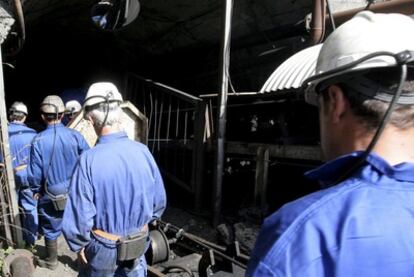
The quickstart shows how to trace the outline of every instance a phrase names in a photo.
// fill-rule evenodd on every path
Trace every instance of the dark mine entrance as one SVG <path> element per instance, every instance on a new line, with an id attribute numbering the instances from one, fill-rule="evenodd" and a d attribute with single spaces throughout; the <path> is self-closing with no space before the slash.
<path id="1" fill-rule="evenodd" d="M 6 57 L 5 62 L 9 62 L 11 66 L 4 66 L 5 78 L 6 101 L 8 105 L 15 101 L 22 101 L 27 104 L 30 112 L 28 122 L 37 122 L 39 117 L 39 104 L 46 95 L 53 94 L 61 95 L 70 90 L 78 90 L 80 94 L 86 92 L 88 85 L 98 80 L 105 80 L 112 81 L 121 86 L 121 73 L 125 68 L 121 54 L 114 47 L 111 34 L 102 34 L 98 33 L 90 36 L 73 33 L 51 31 L 52 26 L 45 26 L 37 32 L 30 33 L 22 50 L 16 57 Z"/>
<path id="2" fill-rule="evenodd" d="M 305 179 L 302 173 L 319 165 L 319 156 L 315 154 L 318 149 L 318 132 L 315 109 L 306 105 L 295 93 L 267 95 L 256 93 L 277 64 L 304 46 L 297 27 L 290 38 L 280 37 L 281 49 L 268 53 L 269 48 L 274 49 L 273 43 L 259 34 L 250 37 L 238 24 L 235 28 L 230 71 L 231 90 L 228 102 L 227 140 L 223 171 L 222 206 L 222 224 L 218 232 L 211 224 L 214 180 L 217 115 L 219 81 L 220 26 L 221 4 L 209 10 L 213 16 L 205 20 L 203 13 L 194 19 L 205 25 L 202 33 L 194 27 L 193 34 L 187 33 L 185 20 L 169 28 L 163 24 L 171 23 L 169 18 L 143 10 L 143 14 L 132 27 L 114 32 L 102 31 L 93 26 L 89 17 L 89 8 L 70 9 L 36 15 L 28 13 L 25 42 L 20 52 L 13 56 L 8 55 L 6 46 L 4 53 L 4 71 L 6 102 L 7 108 L 15 101 L 23 101 L 29 108 L 27 124 L 40 132 L 44 127 L 39 114 L 39 106 L 44 97 L 51 94 L 60 95 L 65 102 L 74 98 L 81 101 L 89 85 L 97 81 L 110 81 L 117 85 L 126 100 L 135 105 L 148 119 L 148 146 L 161 170 L 166 187 L 169 206 L 163 220 L 170 222 L 185 230 L 230 247 L 234 239 L 240 241 L 242 252 L 248 254 L 253 245 L 258 227 L 264 218 L 287 202 L 318 189 L 318 185 Z M 290 25 L 283 24 L 276 31 L 287 35 Z M 170 229 L 168 235 L 178 236 L 179 230 Z M 194 38 L 198 33 L 207 35 L 208 39 Z M 248 92 L 239 97 L 236 91 Z M 285 154 L 294 149 L 294 155 Z M 247 233 L 238 237 L 243 230 Z M 190 23 L 193 19 L 187 16 Z M 197 245 L 193 250 L 199 250 Z"/>
<path id="3" fill-rule="evenodd" d="M 218 60 L 213 61 L 212 56 L 218 55 L 218 47 L 207 51 L 205 46 L 199 48 L 195 47 L 156 55 L 139 48 L 136 43 L 133 48 L 125 38 L 123 32 L 103 32 L 94 28 L 88 20 L 71 26 L 71 21 L 65 25 L 59 20 L 37 22 L 36 27 L 27 26 L 27 38 L 22 50 L 15 56 L 4 56 L 4 74 L 7 107 L 15 101 L 23 101 L 29 108 L 28 125 L 38 130 L 43 128 L 40 118 L 39 105 L 43 98 L 50 94 L 61 95 L 65 103 L 70 97 L 82 98 L 90 84 L 96 81 L 112 81 L 122 90 L 126 89 L 126 75 L 131 72 L 183 89 L 190 94 L 197 96 L 203 93 L 215 91 L 218 71 L 212 68 L 218 66 Z M 289 138 L 276 126 L 270 126 L 269 122 L 284 120 L 274 116 L 275 110 L 287 111 L 286 116 L 290 116 L 289 127 L 302 125 L 298 122 L 299 114 L 287 110 L 286 105 L 280 104 L 249 107 L 249 100 L 243 100 L 241 105 L 238 101 L 229 103 L 228 139 L 232 142 L 285 143 L 284 140 L 301 138 Z M 235 152 L 227 154 L 224 175 L 225 183 L 223 187 L 223 212 L 236 217 L 240 209 L 256 205 L 254 197 L 254 188 L 256 169 L 256 155 Z M 300 160 L 287 161 L 271 161 L 269 169 L 269 182 L 267 199 L 269 206 L 266 213 L 270 213 L 286 202 L 317 188 L 314 184 L 310 184 L 301 176 L 303 172 L 315 166 L 318 163 L 303 164 Z M 207 145 L 205 159 L 205 170 L 200 207 L 203 215 L 209 215 L 211 206 L 214 149 Z M 194 209 L 194 201 L 181 201 L 190 199 L 195 195 L 166 178 L 171 203 L 186 209 Z M 244 90 L 256 90 L 259 82 L 266 76 L 261 76 L 258 80 L 235 81 Z M 251 131 L 252 119 L 259 114 L 257 133 Z M 145 108 L 139 102 L 139 97 L 130 100 L 143 112 Z M 155 139 L 149 131 L 150 149 Z M 182 157 L 191 157 L 181 147 Z M 213 106 L 211 111 L 213 120 L 216 112 Z M 233 59 L 237 64 L 240 54 Z M 300 132 L 309 130 L 301 130 L 294 135 L 300 136 Z M 193 80 L 204 80 L 199 83 Z M 241 190 L 242 194 L 234 193 Z M 167 149 L 172 149 L 170 144 Z"/>

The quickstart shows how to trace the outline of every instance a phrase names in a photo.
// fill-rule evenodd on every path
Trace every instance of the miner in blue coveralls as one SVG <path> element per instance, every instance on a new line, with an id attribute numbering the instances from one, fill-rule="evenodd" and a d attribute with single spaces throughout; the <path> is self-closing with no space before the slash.
<path id="1" fill-rule="evenodd" d="M 358 14 L 335 30 L 323 44 L 317 61 L 315 75 L 304 81 L 305 101 L 319 107 L 322 152 L 328 162 L 306 175 L 320 181 L 326 188 L 285 205 L 278 211 L 267 218 L 263 224 L 250 260 L 247 276 L 324 276 L 405 277 L 414 276 L 414 79 L 412 65 L 414 50 L 414 21 L 409 17 L 398 14 L 377 14 L 365 11 Z"/>
<path id="2" fill-rule="evenodd" d="M 9 120 L 8 129 L 10 149 L 12 164 L 15 174 L 15 180 L 18 191 L 18 198 L 19 205 L 23 212 L 22 216 L 23 236 L 27 248 L 33 249 L 38 230 L 37 200 L 33 199 L 33 193 L 31 190 L 27 181 L 27 167 L 31 144 L 34 137 L 37 134 L 36 131 L 28 127 L 24 123 L 28 114 L 28 110 L 25 104 L 21 102 L 14 102 L 9 109 Z"/>
<path id="3" fill-rule="evenodd" d="M 57 254 L 57 240 L 61 233 L 61 224 L 71 177 L 76 163 L 80 154 L 89 148 L 88 144 L 80 133 L 74 130 L 65 127 L 61 122 L 65 109 L 62 99 L 55 95 L 50 95 L 45 98 L 41 104 L 40 110 L 43 121 L 47 124 L 46 129 L 38 134 L 34 139 L 30 153 L 30 160 L 27 172 L 28 176 L 28 181 L 34 194 L 34 198 L 38 200 L 39 223 L 41 231 L 44 235 L 47 254 L 45 258 L 38 261 L 39 266 L 54 269 L 58 266 Z"/>
<path id="4" fill-rule="evenodd" d="M 65 116 L 63 122 L 66 125 L 68 125 L 80 112 L 82 108 L 81 104 L 78 101 L 74 100 L 69 100 L 65 105 Z"/>
<path id="5" fill-rule="evenodd" d="M 122 113 L 120 106 L 123 98 L 114 84 L 105 82 L 94 83 L 89 89 L 84 104 L 85 117 L 92 123 L 99 138 L 95 147 L 82 154 L 76 167 L 71 183 L 68 204 L 64 214 L 63 227 L 63 232 L 71 250 L 78 253 L 78 258 L 81 264 L 79 276 L 146 276 L 146 263 L 144 253 L 148 246 L 148 223 L 161 216 L 166 206 L 166 195 L 162 179 L 157 165 L 147 147 L 140 143 L 129 139 L 121 127 Z M 122 255 L 127 252 L 134 253 L 134 255 Z"/>

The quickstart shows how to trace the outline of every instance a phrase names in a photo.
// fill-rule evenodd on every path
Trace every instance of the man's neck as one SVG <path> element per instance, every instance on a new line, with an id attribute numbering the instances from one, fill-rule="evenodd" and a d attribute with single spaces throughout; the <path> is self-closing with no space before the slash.
<path id="1" fill-rule="evenodd" d="M 404 162 L 410 162 L 414 163 L 414 128 L 404 130 L 398 129 L 390 125 L 388 125 L 384 130 L 372 151 L 386 160 L 389 164 L 394 165 Z M 372 139 L 374 132 L 369 133 L 360 131 L 361 132 L 353 133 L 354 137 L 343 138 L 349 142 L 344 145 L 343 153 L 347 153 L 360 150 L 366 150 Z"/>
<path id="2" fill-rule="evenodd" d="M 24 121 L 14 120 L 12 121 L 11 122 L 11 123 L 20 124 L 24 124 Z"/>
<path id="3" fill-rule="evenodd" d="M 61 121 L 59 120 L 51 120 L 53 121 L 48 121 L 47 124 L 49 125 L 53 125 L 61 123 Z"/>
<path id="4" fill-rule="evenodd" d="M 95 130 L 98 136 L 102 136 L 111 134 L 119 132 L 122 130 L 119 124 L 114 124 L 116 125 L 109 126 L 105 126 L 99 130 Z"/>
<path id="5" fill-rule="evenodd" d="M 388 161 L 391 165 L 395 165 L 404 162 L 410 162 L 414 163 L 414 128 L 412 128 L 405 130 L 398 129 L 394 127 L 390 126 L 385 129 L 378 142 L 374 148 L 373 151 Z"/>

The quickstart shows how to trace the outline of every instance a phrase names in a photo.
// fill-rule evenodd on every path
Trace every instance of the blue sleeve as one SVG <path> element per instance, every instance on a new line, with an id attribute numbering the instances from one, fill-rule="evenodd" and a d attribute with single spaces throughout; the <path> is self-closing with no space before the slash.
<path id="1" fill-rule="evenodd" d="M 153 214 L 151 218 L 156 219 L 160 218 L 164 211 L 167 203 L 166 194 L 163 181 L 158 167 L 153 157 L 147 147 L 145 145 L 145 151 L 147 158 L 148 159 L 152 169 L 154 180 L 154 186 L 153 209 Z"/>
<path id="2" fill-rule="evenodd" d="M 85 151 L 89 149 L 90 149 L 90 148 L 84 137 L 79 133 L 77 134 L 78 136 L 78 153 L 79 155 L 83 153 Z"/>
<path id="3" fill-rule="evenodd" d="M 86 174 L 84 159 L 81 158 L 75 169 L 74 174 L 71 180 L 69 195 L 67 204 L 64 213 L 62 227 L 62 231 L 71 250 L 75 252 L 79 251 L 89 243 L 90 239 L 90 233 L 94 223 L 94 218 L 96 214 L 96 210 L 93 201 L 93 188 Z"/>
<path id="4" fill-rule="evenodd" d="M 27 169 L 27 180 L 31 189 L 34 193 L 38 193 L 40 191 L 41 187 L 41 183 L 43 179 L 42 160 L 39 147 L 39 144 L 35 143 L 34 143 L 32 147 L 30 149 L 29 161 Z"/>
<path id="5" fill-rule="evenodd" d="M 249 266 L 246 272 L 245 276 L 248 277 L 260 276 L 261 277 L 270 277 L 285 276 L 285 274 L 281 273 L 281 272 L 277 274 L 270 268 L 265 264 L 261 262 L 259 262 L 253 266 L 252 264 L 249 264 Z"/>
<path id="6" fill-rule="evenodd" d="M 166 194 L 163 181 L 161 175 L 157 166 L 154 161 L 154 174 L 155 174 L 154 178 L 155 184 L 155 188 L 153 207 L 153 219 L 156 219 L 160 218 L 164 211 L 166 207 Z"/>

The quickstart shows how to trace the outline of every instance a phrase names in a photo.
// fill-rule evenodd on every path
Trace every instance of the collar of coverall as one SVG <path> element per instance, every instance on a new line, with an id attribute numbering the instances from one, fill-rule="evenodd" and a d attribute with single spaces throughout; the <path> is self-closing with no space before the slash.
<path id="1" fill-rule="evenodd" d="M 324 164 L 316 169 L 306 172 L 305 176 L 312 180 L 317 180 L 325 184 L 330 183 L 334 181 L 341 176 L 346 169 L 352 164 L 356 162 L 364 153 L 364 151 L 356 151 L 351 153 L 337 158 Z M 414 174 L 411 173 L 414 172 L 414 163 L 401 163 L 397 165 L 392 166 L 386 161 L 375 153 L 370 153 L 366 159 L 366 164 L 368 163 L 380 172 L 385 175 L 391 178 L 401 181 L 414 182 Z"/>

